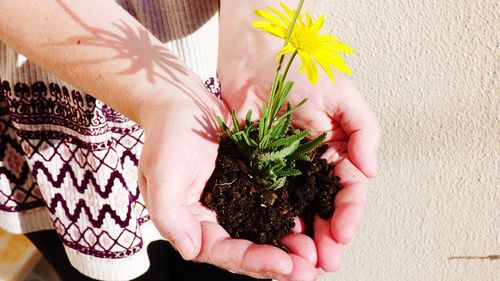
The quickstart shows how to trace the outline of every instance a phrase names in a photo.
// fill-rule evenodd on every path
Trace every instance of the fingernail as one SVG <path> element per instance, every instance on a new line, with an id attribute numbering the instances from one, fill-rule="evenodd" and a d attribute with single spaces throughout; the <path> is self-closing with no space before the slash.
<path id="1" fill-rule="evenodd" d="M 179 252 L 185 260 L 190 260 L 196 257 L 197 252 L 197 248 L 189 237 L 190 236 L 184 235 L 186 236 L 179 237 L 175 242 L 175 244 Z"/>

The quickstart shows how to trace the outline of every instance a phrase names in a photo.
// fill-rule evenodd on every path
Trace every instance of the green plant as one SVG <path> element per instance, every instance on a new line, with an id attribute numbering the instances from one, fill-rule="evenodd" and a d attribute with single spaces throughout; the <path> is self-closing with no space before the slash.
<path id="1" fill-rule="evenodd" d="M 236 145 L 241 153 L 248 159 L 248 163 L 261 183 L 272 189 L 277 189 L 285 185 L 287 177 L 300 175 L 301 173 L 296 166 L 297 160 L 310 161 L 308 154 L 319 146 L 327 138 L 325 133 L 305 143 L 304 139 L 311 133 L 307 130 L 291 129 L 293 112 L 305 103 L 307 99 L 302 100 L 299 104 L 295 105 L 288 104 L 283 112 L 285 100 L 293 88 L 294 82 L 285 80 L 295 56 L 299 55 L 303 63 L 299 71 L 306 71 L 309 80 L 314 84 L 319 80 L 315 60 L 333 81 L 333 73 L 330 66 L 334 66 L 343 72 L 350 73 L 349 68 L 344 64 L 342 58 L 335 52 L 343 52 L 352 53 L 352 49 L 332 36 L 318 34 L 324 22 L 324 15 L 315 22 L 310 17 L 307 13 L 305 22 L 300 13 L 304 0 L 300 0 L 296 10 L 292 10 L 281 3 L 284 13 L 268 6 L 272 12 L 257 10 L 256 15 L 264 19 L 254 22 L 253 26 L 285 40 L 284 45 L 278 56 L 278 64 L 267 104 L 262 105 L 260 121 L 252 123 L 252 111 L 247 112 L 244 124 L 240 124 L 233 108 L 232 115 L 232 129 L 218 116 L 217 121 L 224 131 L 223 135 L 227 135 Z M 284 70 L 281 69 L 287 53 L 291 53 Z"/>

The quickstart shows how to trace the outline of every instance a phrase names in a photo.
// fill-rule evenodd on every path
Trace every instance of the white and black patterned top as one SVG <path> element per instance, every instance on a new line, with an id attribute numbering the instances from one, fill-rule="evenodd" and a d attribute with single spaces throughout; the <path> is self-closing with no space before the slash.
<path id="1" fill-rule="evenodd" d="M 147 244 L 161 237 L 149 220 L 148 214 L 138 190 L 137 165 L 142 146 L 143 132 L 139 126 L 88 94 L 82 92 L 42 69 L 0 42 L 0 227 L 12 232 L 23 233 L 47 229 L 55 229 L 61 237 L 71 262 L 81 272 L 95 279 L 114 280 L 133 279 L 147 270 L 149 263 L 146 250 Z M 218 0 L 119 0 L 121 5 L 191 67 L 203 79 L 207 79 L 207 88 L 215 94 L 219 91 L 215 78 L 216 74 L 218 23 Z M 86 29 L 97 40 L 104 35 L 95 30 Z"/>

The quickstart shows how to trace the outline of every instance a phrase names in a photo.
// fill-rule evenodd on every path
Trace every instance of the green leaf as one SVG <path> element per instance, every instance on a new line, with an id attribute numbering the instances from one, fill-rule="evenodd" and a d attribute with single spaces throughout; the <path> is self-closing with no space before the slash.
<path id="1" fill-rule="evenodd" d="M 237 118 L 236 114 L 235 109 L 232 109 L 232 120 L 235 132 L 239 132 L 240 130 L 240 126 L 238 121 Z"/>
<path id="2" fill-rule="evenodd" d="M 285 177 L 281 177 L 283 178 L 280 178 L 276 181 L 270 186 L 268 187 L 274 190 L 276 190 L 284 186 L 286 182 L 286 178 Z"/>
<path id="3" fill-rule="evenodd" d="M 269 163 L 271 163 L 268 170 L 271 172 L 269 173 L 275 175 L 275 171 L 280 170 L 281 170 L 286 167 L 286 160 L 283 158 L 279 159 L 277 159 L 271 162 Z"/>
<path id="4" fill-rule="evenodd" d="M 270 94 L 268 102 L 269 108 L 269 113 L 268 117 L 266 114 L 266 117 L 270 120 L 274 118 L 274 117 L 271 112 L 274 112 L 275 99 L 279 94 L 281 88 L 282 80 L 282 75 L 278 73 L 274 80 L 273 79 L 273 83 L 271 87 Z"/>
<path id="5" fill-rule="evenodd" d="M 291 156 L 294 157 L 297 155 L 302 155 L 307 153 L 317 148 L 326 138 L 326 133 L 324 133 L 322 134 L 316 138 L 304 144 L 303 144 L 295 150 Z"/>
<path id="6" fill-rule="evenodd" d="M 277 105 L 277 110 L 276 114 L 278 113 L 282 106 L 285 100 L 291 91 L 292 87 L 293 89 L 294 82 L 292 81 L 288 81 L 283 88 L 279 96 L 279 99 Z"/>
<path id="7" fill-rule="evenodd" d="M 244 130 L 246 135 L 250 137 L 251 133 L 254 132 L 258 125 L 255 123 L 251 124 L 250 126 L 246 126 L 245 130 Z"/>
<path id="8" fill-rule="evenodd" d="M 216 120 L 221 128 L 227 133 L 229 134 L 232 131 L 229 128 L 219 116 L 216 116 Z"/>
<path id="9" fill-rule="evenodd" d="M 250 138 L 246 131 L 241 133 L 243 134 L 242 135 L 243 139 L 248 146 L 251 147 L 257 147 L 258 145 L 256 141 Z"/>
<path id="10" fill-rule="evenodd" d="M 301 171 L 295 168 L 290 168 L 285 170 L 276 172 L 276 175 L 279 177 L 284 177 L 297 176 L 302 174 Z"/>
<path id="11" fill-rule="evenodd" d="M 259 169 L 259 173 L 262 178 L 273 179 L 271 178 L 276 178 L 276 171 L 282 170 L 282 169 L 286 167 L 286 163 L 285 159 L 278 159 L 274 161 L 259 161 L 257 162 L 257 166 Z"/>
<path id="12" fill-rule="evenodd" d="M 233 141 L 234 142 L 238 145 L 241 145 L 243 142 L 242 136 L 243 132 L 239 131 L 241 132 L 232 133 L 234 132 L 232 132 L 228 134 L 229 136 Z"/>
<path id="13" fill-rule="evenodd" d="M 245 117 L 246 123 L 246 127 L 252 126 L 251 125 L 251 120 L 252 114 L 252 110 L 249 110 L 246 115 L 246 119 Z"/>
<path id="14" fill-rule="evenodd" d="M 292 160 L 296 161 L 298 160 L 305 161 L 309 161 L 307 162 L 311 161 L 310 157 L 306 155 L 302 154 L 300 154 L 294 155 L 296 154 L 292 155 L 287 158 L 288 160 Z"/>
<path id="15" fill-rule="evenodd" d="M 273 83 L 271 89 L 271 93 L 276 93 L 281 87 L 281 85 L 283 81 L 283 77 L 281 73 L 278 73 L 275 80 L 273 80 Z"/>
<path id="16" fill-rule="evenodd" d="M 261 118 L 259 122 L 259 142 L 262 143 L 262 141 L 266 133 L 266 119 L 267 109 L 265 104 L 263 104 L 262 107 L 262 114 Z"/>
<path id="17" fill-rule="evenodd" d="M 262 161 L 267 161 L 279 159 L 282 159 L 292 154 L 299 147 L 300 143 L 301 142 L 297 141 L 292 143 L 289 146 L 285 147 L 280 150 L 273 152 L 266 153 L 259 155 L 259 160 Z"/>
<path id="18" fill-rule="evenodd" d="M 301 140 L 308 135 L 309 135 L 310 131 L 308 130 L 304 130 L 306 131 L 299 131 L 293 135 L 289 136 L 284 138 L 278 139 L 274 141 L 269 144 L 268 148 L 276 148 L 280 146 L 286 146 L 292 143 L 293 142 L 299 141 Z"/>
<path id="19" fill-rule="evenodd" d="M 278 90 L 272 104 L 270 102 L 271 109 L 272 109 L 269 114 L 270 117 L 274 120 L 278 114 L 281 109 L 286 98 L 290 92 L 291 89 L 294 83 L 290 81 L 286 83 L 284 87 Z"/>
<path id="20" fill-rule="evenodd" d="M 271 142 L 275 140 L 280 139 L 285 137 L 285 135 L 281 133 L 282 131 L 282 127 L 286 126 L 285 122 L 287 121 L 285 119 L 281 124 L 277 124 L 277 126 L 271 127 L 269 134 Z M 269 147 L 269 145 L 265 146 L 268 147 Z"/>
<path id="21" fill-rule="evenodd" d="M 281 119 L 286 118 L 292 114 L 293 112 L 294 111 L 306 103 L 308 99 L 305 99 L 300 102 L 300 103 L 289 109 L 280 116 L 275 122 L 279 122 Z"/>
<path id="22" fill-rule="evenodd" d="M 274 139 L 281 137 L 287 133 L 290 127 L 292 119 L 292 117 L 291 115 L 287 115 L 286 117 L 281 119 L 277 122 L 276 123 L 273 128 L 275 128 L 275 135 Z M 287 106 L 287 112 L 292 109 L 292 107 L 290 103 L 288 103 Z"/>

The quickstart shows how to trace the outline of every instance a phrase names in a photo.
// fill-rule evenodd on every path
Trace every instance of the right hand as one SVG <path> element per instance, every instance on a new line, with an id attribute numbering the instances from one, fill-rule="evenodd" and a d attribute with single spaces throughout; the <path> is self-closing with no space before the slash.
<path id="1" fill-rule="evenodd" d="M 321 73 L 317 85 L 311 85 L 304 74 L 299 72 L 295 64 L 288 77 L 291 81 L 295 81 L 294 87 L 287 101 L 294 105 L 308 97 L 308 102 L 294 112 L 292 124 L 296 128 L 311 130 L 311 135 L 316 136 L 323 132 L 327 133 L 326 143 L 329 147 L 322 157 L 335 167 L 333 174 L 340 177 L 341 188 L 332 204 L 336 207 L 332 217 L 326 220 L 314 219 L 314 237 L 310 238 L 301 233 L 304 229 L 296 229 L 295 233 L 286 236 L 281 240 L 291 250 L 294 266 L 293 273 L 279 280 L 315 280 L 318 274 L 338 271 L 344 252 L 344 247 L 352 238 L 361 222 L 366 205 L 369 179 L 376 176 L 377 166 L 377 153 L 381 135 L 381 130 L 376 117 L 368 104 L 349 78 L 339 73 L 335 73 L 335 81 L 333 85 L 326 75 Z M 267 49 L 254 50 L 256 56 L 242 56 L 236 60 L 222 58 L 219 63 L 219 77 L 223 91 L 222 98 L 234 110 L 241 121 L 248 111 L 252 109 L 253 117 L 258 118 L 261 105 L 268 101 L 271 82 L 275 68 L 275 55 L 279 49 L 272 52 Z"/>

